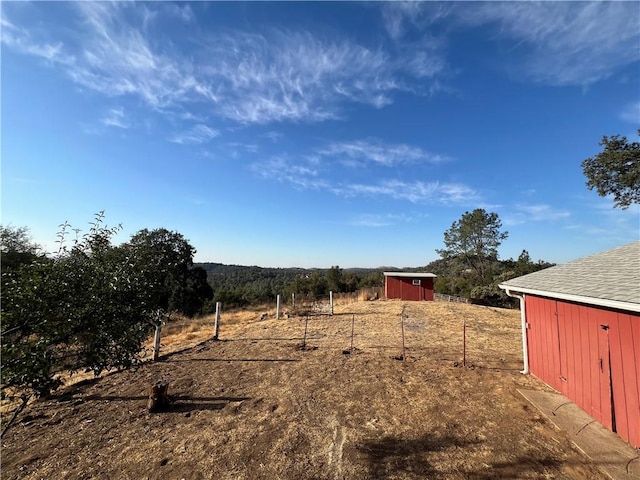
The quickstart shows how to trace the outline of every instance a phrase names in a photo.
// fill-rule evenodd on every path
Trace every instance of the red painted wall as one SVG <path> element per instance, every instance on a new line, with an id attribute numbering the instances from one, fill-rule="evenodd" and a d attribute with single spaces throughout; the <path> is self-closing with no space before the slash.
<path id="1" fill-rule="evenodd" d="M 525 295 L 525 306 L 527 322 L 527 343 L 529 351 L 529 366 L 531 373 L 573 401 L 600 422 L 636 447 L 640 446 L 640 314 L 585 305 L 547 298 Z"/>
<path id="2" fill-rule="evenodd" d="M 434 298 L 433 292 L 434 278 L 430 277 L 425 278 L 423 277 L 397 277 L 385 276 L 385 297 L 391 299 L 399 299 L 411 301 L 432 301 Z M 412 285 L 413 278 L 421 280 L 421 285 Z"/>

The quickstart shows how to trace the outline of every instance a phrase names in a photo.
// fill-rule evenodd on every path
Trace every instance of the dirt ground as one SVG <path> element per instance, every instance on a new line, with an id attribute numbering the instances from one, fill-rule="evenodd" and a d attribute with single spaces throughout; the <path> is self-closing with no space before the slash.
<path id="1" fill-rule="evenodd" d="M 305 331 L 305 317 L 259 320 L 261 311 L 223 314 L 219 341 L 210 340 L 182 352 L 165 354 L 162 361 L 69 386 L 54 398 L 29 405 L 2 439 L 1 479 L 365 479 L 604 479 L 608 478 L 517 393 L 516 388 L 547 389 L 541 382 L 519 373 L 522 362 L 519 312 L 461 304 L 378 300 L 337 306 L 334 316 L 309 316 L 306 349 L 300 348 Z M 160 378 L 168 382 L 176 401 L 167 413 L 147 413 L 148 388 Z M 199 328 L 173 334 L 197 344 Z M 467 325 L 467 365 L 463 368 L 463 319 Z M 170 341 L 171 350 L 180 349 L 180 342 Z M 405 331 L 405 355 L 403 360 L 402 325 Z"/>

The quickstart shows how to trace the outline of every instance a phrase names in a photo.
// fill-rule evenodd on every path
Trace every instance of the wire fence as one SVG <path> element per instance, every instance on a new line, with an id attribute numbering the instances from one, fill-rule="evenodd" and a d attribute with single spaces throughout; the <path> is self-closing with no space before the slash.
<path id="1" fill-rule="evenodd" d="M 472 302 L 467 298 L 453 295 L 448 295 L 444 294 L 434 293 L 434 300 L 439 301 L 449 302 L 462 303 L 466 303 L 468 304 Z"/>
<path id="2" fill-rule="evenodd" d="M 375 301 L 336 305 L 333 316 L 316 314 L 311 310 L 299 309 L 296 314 L 286 306 L 279 319 L 272 313 L 247 309 L 222 312 L 220 340 L 228 341 L 273 343 L 275 349 L 300 346 L 306 349 L 332 350 L 346 354 L 352 353 L 377 352 L 396 359 L 415 361 L 422 359 L 441 361 L 457 366 L 506 369 L 516 371 L 521 368 L 521 336 L 519 315 L 459 302 L 407 302 L 380 299 Z M 307 296 L 305 305 L 324 301 L 325 297 Z"/>

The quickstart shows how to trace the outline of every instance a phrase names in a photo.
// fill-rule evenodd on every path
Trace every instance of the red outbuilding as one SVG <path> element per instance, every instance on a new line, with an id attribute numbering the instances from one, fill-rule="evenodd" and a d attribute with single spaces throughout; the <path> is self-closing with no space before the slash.
<path id="1" fill-rule="evenodd" d="M 510 295 L 520 298 L 523 333 L 524 373 L 529 372 L 571 400 L 606 427 L 615 432 L 635 447 L 640 447 L 640 241 L 634 243 L 543 270 L 507 281 L 499 286 Z"/>
<path id="2" fill-rule="evenodd" d="M 413 301 L 432 301 L 434 298 L 434 283 L 436 275 L 429 273 L 391 272 L 384 272 L 385 280 L 385 297 L 389 299 L 399 299 Z"/>

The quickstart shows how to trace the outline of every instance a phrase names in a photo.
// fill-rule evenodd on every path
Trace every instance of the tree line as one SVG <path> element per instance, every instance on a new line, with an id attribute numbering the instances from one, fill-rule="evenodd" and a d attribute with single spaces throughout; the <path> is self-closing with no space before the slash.
<path id="1" fill-rule="evenodd" d="M 263 268 L 255 266 L 226 265 L 218 263 L 201 263 L 196 264 L 206 271 L 208 280 L 214 292 L 213 300 L 205 310 L 210 311 L 214 304 L 218 301 L 229 307 L 240 307 L 273 302 L 278 294 L 286 299 L 290 298 L 292 293 L 319 296 L 328 296 L 330 291 L 335 293 L 354 292 L 362 288 L 373 286 L 384 286 L 384 279 L 381 269 L 342 269 L 337 265 L 327 269 L 277 268 Z"/>
<path id="2" fill-rule="evenodd" d="M 512 308 L 518 304 L 497 287 L 504 281 L 554 265 L 542 260 L 534 262 L 527 251 L 523 250 L 518 259 L 498 259 L 498 247 L 508 236 L 508 232 L 501 231 L 501 223 L 498 214 L 487 212 L 483 209 L 477 209 L 471 212 L 467 212 L 444 233 L 445 248 L 436 250 L 440 258 L 424 266 L 407 268 L 403 271 L 429 272 L 438 275 L 435 285 L 435 292 L 466 297 L 477 303 Z M 383 268 L 371 269 L 343 269 L 336 265 L 328 269 L 264 268 L 253 266 L 226 265 L 218 263 L 202 263 L 197 265 L 206 270 L 208 281 L 214 291 L 213 300 L 206 306 L 206 311 L 211 311 L 215 302 L 221 302 L 227 307 L 241 307 L 273 302 L 278 294 L 287 299 L 293 294 L 310 294 L 316 296 L 328 296 L 329 292 L 354 292 L 363 288 L 384 286 Z M 385 270 L 399 270 L 388 266 Z"/>

